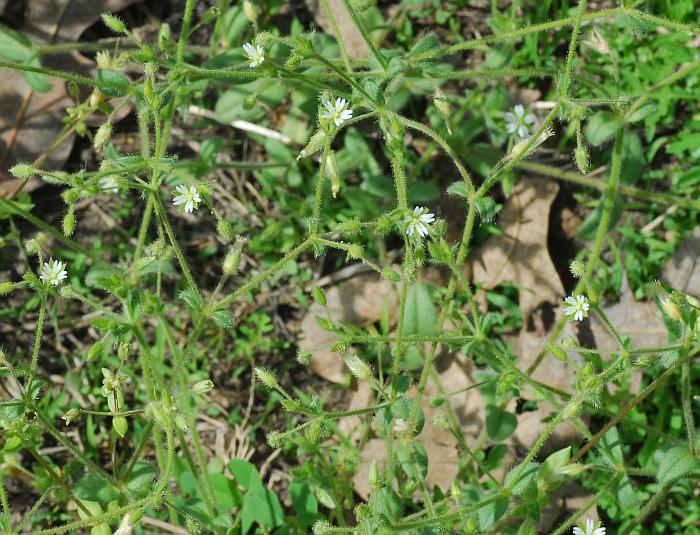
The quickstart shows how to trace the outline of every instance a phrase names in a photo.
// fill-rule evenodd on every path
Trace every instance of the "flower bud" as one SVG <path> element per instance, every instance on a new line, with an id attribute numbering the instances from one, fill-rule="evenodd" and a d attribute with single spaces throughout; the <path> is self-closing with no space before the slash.
<path id="1" fill-rule="evenodd" d="M 298 350 L 297 355 L 297 362 L 302 365 L 304 366 L 308 366 L 310 364 L 311 360 L 311 355 L 312 354 L 307 351 Z"/>
<path id="2" fill-rule="evenodd" d="M 113 131 L 111 122 L 104 122 L 98 129 L 94 137 L 93 144 L 95 150 L 99 152 L 103 150 L 105 146 L 109 143 Z"/>
<path id="3" fill-rule="evenodd" d="M 579 145 L 575 150 L 574 157 L 575 155 L 575 161 L 578 168 L 582 174 L 587 174 L 590 164 L 588 152 L 584 145 Z"/>
<path id="4" fill-rule="evenodd" d="M 172 42 L 172 32 L 170 27 L 168 23 L 163 23 L 160 28 L 157 39 L 158 48 L 162 50 L 167 49 Z"/>
<path id="5" fill-rule="evenodd" d="M 580 402 L 576 400 L 572 399 L 563 409 L 563 419 L 572 419 L 576 417 L 580 412 L 582 407 Z"/>
<path id="6" fill-rule="evenodd" d="M 363 249 L 361 245 L 357 244 L 351 244 L 347 251 L 348 257 L 354 259 L 358 259 L 362 258 L 363 254 Z"/>
<path id="7" fill-rule="evenodd" d="M 119 344 L 117 354 L 121 361 L 125 360 L 128 358 L 130 351 L 130 347 L 128 343 L 124 342 L 123 342 Z"/>
<path id="8" fill-rule="evenodd" d="M 223 267 L 223 271 L 225 275 L 230 276 L 236 273 L 239 267 L 243 248 L 245 241 L 245 239 L 239 236 L 236 240 L 235 244 L 231 247 L 224 258 Z"/>
<path id="9" fill-rule="evenodd" d="M 680 307 L 671 297 L 658 280 L 653 282 L 653 290 L 661 305 L 665 313 L 672 319 L 676 321 L 682 321 L 682 312 Z"/>
<path id="10" fill-rule="evenodd" d="M 325 171 L 326 177 L 328 177 L 330 181 L 331 185 L 331 192 L 334 199 L 336 196 L 339 191 L 341 182 L 340 181 L 340 175 L 336 156 L 335 151 L 330 150 L 326 158 Z"/>
<path id="11" fill-rule="evenodd" d="M 576 260 L 571 262 L 570 267 L 570 271 L 573 276 L 577 278 L 580 278 L 584 276 L 586 270 L 585 265 L 581 262 Z"/>
<path id="12" fill-rule="evenodd" d="M 271 448 L 278 448 L 282 445 L 283 441 L 283 434 L 275 430 L 268 433 L 266 437 L 266 441 Z"/>
<path id="13" fill-rule="evenodd" d="M 127 29 L 125 23 L 121 20 L 115 16 L 108 13 L 102 13 L 101 17 L 105 25 L 111 30 L 116 33 L 127 34 Z"/>
<path id="14" fill-rule="evenodd" d="M 384 269 L 383 267 L 381 274 L 382 278 L 383 278 L 392 282 L 400 282 L 402 277 L 391 268 L 389 267 L 385 267 Z"/>
<path id="15" fill-rule="evenodd" d="M 20 163 L 11 167 L 9 170 L 12 175 L 17 178 L 29 178 L 38 173 L 31 164 L 27 163 Z"/>
<path id="16" fill-rule="evenodd" d="M 70 237 L 73 233 L 75 229 L 76 220 L 73 207 L 72 205 L 69 211 L 64 217 L 62 224 L 63 232 L 66 237 Z"/>
<path id="17" fill-rule="evenodd" d="M 4 282 L 0 283 L 0 296 L 8 295 L 9 294 L 14 290 L 15 286 L 15 284 L 11 282 Z"/>
<path id="18" fill-rule="evenodd" d="M 572 478 L 576 477 L 582 473 L 586 470 L 585 466 L 578 463 L 574 463 L 572 464 L 568 464 L 559 468 L 555 470 L 555 474 L 564 477 L 568 477 Z"/>
<path id="19" fill-rule="evenodd" d="M 451 111 L 450 106 L 445 95 L 442 91 L 440 87 L 436 87 L 433 99 L 433 102 L 438 112 L 442 117 L 446 127 L 448 134 L 452 134 L 450 122 Z"/>
<path id="20" fill-rule="evenodd" d="M 65 420 L 66 425 L 68 425 L 72 423 L 79 415 L 79 410 L 75 408 L 73 408 L 69 410 L 61 417 Z"/>
<path id="21" fill-rule="evenodd" d="M 210 391 L 215 387 L 212 381 L 207 379 L 208 380 L 203 380 L 199 381 L 193 385 L 192 384 L 191 390 L 193 394 L 197 395 L 201 395 Z"/>
<path id="22" fill-rule="evenodd" d="M 365 381 L 369 381 L 372 377 L 372 371 L 369 365 L 368 365 L 359 357 L 355 355 L 347 355 L 344 359 L 346 365 L 351 373 L 360 380 Z"/>
<path id="23" fill-rule="evenodd" d="M 274 389 L 278 387 L 278 382 L 273 372 L 264 368 L 255 368 L 255 374 L 258 379 L 266 386 L 271 389 Z"/>
<path id="24" fill-rule="evenodd" d="M 255 25 L 257 24 L 257 12 L 255 8 L 252 3 L 248 0 L 244 0 L 243 5 L 243 10 L 246 16 L 251 23 Z"/>
<path id="25" fill-rule="evenodd" d="M 323 129 L 319 129 L 310 139 L 307 145 L 301 151 L 297 157 L 297 160 L 310 156 L 314 154 L 320 150 L 325 144 L 328 138 L 327 134 Z"/>

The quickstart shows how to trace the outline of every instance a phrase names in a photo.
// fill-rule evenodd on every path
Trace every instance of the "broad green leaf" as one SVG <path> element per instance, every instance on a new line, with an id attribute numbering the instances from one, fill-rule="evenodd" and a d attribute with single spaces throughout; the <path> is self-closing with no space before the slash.
<path id="1" fill-rule="evenodd" d="M 126 486 L 136 497 L 142 497 L 148 494 L 152 489 L 153 483 L 158 473 L 157 467 L 151 462 L 139 460 L 135 463 Z"/>
<path id="2" fill-rule="evenodd" d="M 641 141 L 637 135 L 631 132 L 626 131 L 623 136 L 622 143 L 622 157 L 620 171 L 620 182 L 623 184 L 631 184 L 638 180 L 641 176 L 644 168 L 644 158 Z"/>
<path id="3" fill-rule="evenodd" d="M 440 48 L 440 43 L 438 38 L 435 33 L 430 32 L 426 34 L 418 40 L 409 52 L 409 56 L 417 56 Z"/>
<path id="4" fill-rule="evenodd" d="M 253 524 L 259 524 L 269 530 L 281 524 L 284 518 L 283 512 L 277 496 L 271 491 L 264 488 L 262 492 L 250 492 L 245 494 L 241 513 L 242 521 L 242 531 L 245 535 Z"/>
<path id="5" fill-rule="evenodd" d="M 637 509 L 639 506 L 639 502 L 633 486 L 627 474 L 624 474 L 615 486 L 615 493 L 620 506 L 625 510 L 629 511 Z"/>
<path id="6" fill-rule="evenodd" d="M 676 447 L 668 449 L 661 460 L 658 467 L 657 476 L 659 483 L 665 484 L 677 478 L 687 474 L 699 467 L 699 463 L 692 455 L 688 449 L 684 447 Z"/>
<path id="7" fill-rule="evenodd" d="M 191 289 L 187 289 L 180 292 L 179 297 L 192 309 L 198 313 L 202 311 L 203 305 L 201 298 L 198 293 L 197 293 Z"/>
<path id="8" fill-rule="evenodd" d="M 116 499 L 120 496 L 112 485 L 95 474 L 88 472 L 73 486 L 73 492 L 77 498 L 102 503 L 106 503 Z"/>
<path id="9" fill-rule="evenodd" d="M 30 72 L 23 72 L 22 75 L 25 80 L 32 90 L 43 93 L 50 92 L 53 88 L 53 86 L 46 75 L 40 73 Z M 28 65 L 34 67 L 41 67 L 41 63 L 37 54 L 35 54 L 25 63 Z"/>
<path id="10" fill-rule="evenodd" d="M 503 410 L 497 406 L 489 403 L 486 407 L 486 427 L 488 435 L 492 440 L 499 441 L 503 441 L 511 435 L 517 426 L 517 417 L 513 414 Z"/>
<path id="11" fill-rule="evenodd" d="M 521 465 L 517 465 L 509 471 L 504 480 L 504 484 L 512 486 L 512 493 L 518 496 L 522 496 L 528 499 L 533 499 L 537 497 L 537 480 L 540 467 L 539 463 L 533 462 L 529 462 L 518 478 L 515 482 L 515 477 Z"/>
<path id="12" fill-rule="evenodd" d="M 232 313 L 225 309 L 218 309 L 211 315 L 211 319 L 219 326 L 226 329 L 233 327 L 235 319 Z"/>
<path id="13" fill-rule="evenodd" d="M 208 476 L 213 490 L 215 504 L 218 511 L 225 512 L 240 504 L 241 496 L 240 492 L 235 487 L 234 483 L 224 475 L 215 473 Z"/>
<path id="14" fill-rule="evenodd" d="M 437 323 L 437 317 L 435 307 L 429 292 L 425 285 L 417 283 L 411 286 L 407 292 L 403 335 L 417 335 L 428 336 L 433 334 Z"/>
<path id="15" fill-rule="evenodd" d="M 110 97 L 115 97 L 122 96 L 129 91 L 131 81 L 126 76 L 116 71 L 105 69 L 97 69 L 96 79 L 100 85 L 99 87 L 101 92 Z"/>
<path id="16" fill-rule="evenodd" d="M 620 465 L 624 464 L 623 452 L 618 431 L 616 427 L 612 427 L 604 436 L 600 442 L 601 446 L 606 449 L 613 458 L 616 464 Z M 603 460 L 608 464 L 614 465 L 606 454 L 602 456 Z"/>
<path id="17" fill-rule="evenodd" d="M 292 501 L 300 522 L 305 526 L 309 526 L 316 520 L 318 513 L 318 502 L 309 486 L 303 483 L 293 481 L 289 488 Z"/>
<path id="18" fill-rule="evenodd" d="M 112 425 L 115 431 L 119 436 L 123 438 L 126 434 L 128 430 L 128 422 L 125 417 L 121 416 L 116 416 L 112 418 Z"/>
<path id="19" fill-rule="evenodd" d="M 0 25 L 0 57 L 11 61 L 20 62 L 27 62 L 33 54 L 32 49 L 32 43 L 27 37 L 20 33 Z"/>
<path id="20" fill-rule="evenodd" d="M 621 128 L 623 124 L 622 120 L 611 113 L 607 111 L 602 111 L 593 115 L 588 121 L 586 128 L 586 136 L 588 140 L 592 145 L 597 146 L 602 144 L 608 140 Z"/>
<path id="21" fill-rule="evenodd" d="M 232 459 L 227 466 L 230 472 L 234 477 L 234 481 L 250 492 L 262 492 L 264 488 L 257 469 L 253 464 L 247 461 L 239 459 Z"/>
<path id="22" fill-rule="evenodd" d="M 541 476 L 545 478 L 564 466 L 569 462 L 571 455 L 571 446 L 568 446 L 549 455 L 542 465 L 541 472 Z"/>

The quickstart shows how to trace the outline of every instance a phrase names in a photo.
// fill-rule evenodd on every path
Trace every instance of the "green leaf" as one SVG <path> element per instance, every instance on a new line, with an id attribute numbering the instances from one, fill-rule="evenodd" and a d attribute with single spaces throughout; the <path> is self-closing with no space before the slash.
<path id="1" fill-rule="evenodd" d="M 639 501 L 633 486 L 627 474 L 624 474 L 615 486 L 615 493 L 620 506 L 627 511 L 631 511 L 639 508 Z"/>
<path id="2" fill-rule="evenodd" d="M 502 441 L 509 437 L 513 432 L 517 425 L 517 417 L 513 414 L 503 410 L 497 406 L 489 403 L 486 407 L 486 426 L 487 432 L 490 438 L 496 441 Z"/>
<path id="3" fill-rule="evenodd" d="M 126 486 L 137 498 L 145 496 L 152 490 L 153 483 L 158 473 L 157 467 L 153 463 L 146 461 L 140 460 L 135 463 Z"/>
<path id="4" fill-rule="evenodd" d="M 318 513 L 318 502 L 316 498 L 308 485 L 294 481 L 290 486 L 290 493 L 292 501 L 300 522 L 305 526 L 309 526 L 316 520 Z"/>
<path id="5" fill-rule="evenodd" d="M 122 96 L 129 90 L 131 82 L 126 76 L 116 71 L 105 69 L 97 69 L 96 79 L 100 85 L 100 91 L 109 97 L 115 97 Z"/>
<path id="6" fill-rule="evenodd" d="M 616 427 L 612 427 L 604 436 L 600 443 L 602 447 L 606 449 L 610 454 L 618 465 L 623 465 L 624 461 L 622 447 L 617 429 Z M 602 459 L 608 464 L 614 466 L 606 454 Z"/>
<path id="7" fill-rule="evenodd" d="M 20 62 L 26 62 L 32 57 L 32 43 L 27 37 L 20 33 L 0 25 L 0 57 L 4 58 L 11 61 Z"/>
<path id="8" fill-rule="evenodd" d="M 569 463 L 571 455 L 571 446 L 568 446 L 549 455 L 542 465 L 541 472 L 541 476 L 545 478 L 564 466 Z"/>
<path id="9" fill-rule="evenodd" d="M 233 327 L 235 320 L 233 314 L 229 311 L 225 309 L 219 309 L 211 314 L 211 319 L 219 326 L 226 329 Z"/>
<path id="10" fill-rule="evenodd" d="M 430 32 L 421 37 L 411 49 L 408 56 L 417 56 L 440 48 L 440 43 L 438 38 L 435 33 Z"/>
<path id="11" fill-rule="evenodd" d="M 93 473 L 86 473 L 73 487 L 73 492 L 77 498 L 95 502 L 106 503 L 116 499 L 120 496 L 112 485 Z"/>
<path id="12" fill-rule="evenodd" d="M 623 124 L 622 120 L 617 117 L 610 112 L 606 111 L 602 111 L 593 115 L 589 120 L 586 127 L 586 136 L 588 140 L 592 145 L 597 146 L 602 144 L 613 136 Z"/>
<path id="13" fill-rule="evenodd" d="M 622 144 L 622 157 L 620 171 L 620 181 L 624 184 L 632 184 L 641 177 L 644 166 L 644 158 L 641 141 L 637 135 L 631 132 L 626 131 L 623 135 Z"/>
<path id="14" fill-rule="evenodd" d="M 437 323 L 437 317 L 435 307 L 429 292 L 426 286 L 422 284 L 415 284 L 407 291 L 403 335 L 415 335 L 428 336 L 433 334 Z"/>
<path id="15" fill-rule="evenodd" d="M 200 297 L 198 293 L 191 289 L 187 289 L 180 292 L 179 297 L 192 309 L 199 314 L 202 310 L 203 304 Z"/>
<path id="16" fill-rule="evenodd" d="M 269 530 L 281 524 L 284 518 L 283 512 L 277 496 L 271 490 L 265 489 L 261 492 L 254 492 L 245 494 L 241 513 L 242 521 L 242 533 L 245 535 L 253 524 L 259 524 Z"/>
<path id="17" fill-rule="evenodd" d="M 257 469 L 254 465 L 247 461 L 239 459 L 233 459 L 228 463 L 228 468 L 230 472 L 234 477 L 235 482 L 249 492 L 260 492 L 264 491 L 264 487 L 259 475 Z"/>
<path id="18" fill-rule="evenodd" d="M 42 93 L 48 92 L 52 90 L 53 86 L 46 75 L 40 73 L 30 72 L 23 72 L 22 75 L 25 80 L 32 90 Z M 37 54 L 35 54 L 25 63 L 28 65 L 34 67 L 42 67 L 41 63 Z"/>
<path id="19" fill-rule="evenodd" d="M 667 450 L 659 464 L 657 472 L 657 478 L 660 484 L 664 484 L 689 473 L 698 467 L 698 461 L 692 455 L 688 448 L 684 447 L 674 447 Z"/>
<path id="20" fill-rule="evenodd" d="M 126 434 L 128 430 L 128 423 L 125 417 L 121 416 L 116 416 L 112 418 L 112 425 L 115 431 L 119 436 L 123 438 Z"/>
<path id="21" fill-rule="evenodd" d="M 521 465 L 517 465 L 509 471 L 504 480 L 505 485 L 512 486 L 512 493 L 518 496 L 522 496 L 527 499 L 532 499 L 536 498 L 538 493 L 537 486 L 537 480 L 539 473 L 540 465 L 535 462 L 529 462 L 525 468 L 517 481 L 515 481 L 515 477 Z"/>
<path id="22" fill-rule="evenodd" d="M 241 503 L 242 496 L 235 486 L 233 482 L 223 474 L 210 474 L 209 478 L 213 491 L 216 508 L 221 512 L 226 512 Z"/>
<path id="23" fill-rule="evenodd" d="M 468 197 L 466 185 L 463 181 L 458 181 L 453 183 L 447 188 L 447 192 L 449 195 L 458 196 L 466 199 Z"/>

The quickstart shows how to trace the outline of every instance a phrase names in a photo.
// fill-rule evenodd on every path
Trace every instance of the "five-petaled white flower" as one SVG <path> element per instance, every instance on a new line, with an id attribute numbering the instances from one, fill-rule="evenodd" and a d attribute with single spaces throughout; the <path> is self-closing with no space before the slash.
<path id="1" fill-rule="evenodd" d="M 173 204 L 176 206 L 184 205 L 184 211 L 189 213 L 198 208 L 198 204 L 201 202 L 201 198 L 196 187 L 192 186 L 178 185 L 174 193 Z"/>
<path id="2" fill-rule="evenodd" d="M 565 304 L 570 305 L 565 308 L 565 315 L 569 316 L 573 316 L 576 321 L 582 321 L 584 317 L 587 317 L 590 306 L 583 295 L 577 295 L 576 297 L 568 296 L 565 300 Z"/>
<path id="3" fill-rule="evenodd" d="M 526 138 L 529 134 L 529 127 L 536 121 L 522 105 L 517 103 L 514 107 L 512 112 L 507 112 L 503 115 L 506 121 L 506 129 L 509 134 L 517 133 L 520 138 Z"/>
<path id="4" fill-rule="evenodd" d="M 44 263 L 40 271 L 40 279 L 55 286 L 59 286 L 62 280 L 67 279 L 67 271 L 65 270 L 66 264 L 60 261 L 50 259 L 49 262 L 44 262 Z"/>
<path id="5" fill-rule="evenodd" d="M 579 526 L 573 528 L 573 535 L 606 535 L 606 528 L 601 525 L 600 527 L 595 527 L 601 522 L 596 523 L 591 519 L 587 517 L 585 524 L 585 528 L 577 527 Z"/>
<path id="6" fill-rule="evenodd" d="M 429 225 L 435 221 L 435 216 L 425 208 L 416 206 L 413 211 L 404 218 L 405 232 L 409 237 L 426 237 L 429 233 Z"/>
<path id="7" fill-rule="evenodd" d="M 245 43 L 243 46 L 244 51 L 248 57 L 250 61 L 250 67 L 254 68 L 258 66 L 264 62 L 264 49 L 260 44 Z"/>
<path id="8" fill-rule="evenodd" d="M 352 118 L 354 112 L 349 107 L 346 99 L 338 97 L 333 104 L 330 100 L 323 101 L 322 104 L 325 109 L 321 113 L 321 118 L 333 121 L 338 128 L 343 122 Z"/>

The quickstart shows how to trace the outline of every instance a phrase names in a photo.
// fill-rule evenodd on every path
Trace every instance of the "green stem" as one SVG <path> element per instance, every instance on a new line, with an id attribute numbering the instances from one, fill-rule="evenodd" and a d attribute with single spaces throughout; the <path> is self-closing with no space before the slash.
<path id="1" fill-rule="evenodd" d="M 360 19 L 358 14 L 349 0 L 342 0 L 349 14 L 371 53 L 382 68 L 386 72 L 388 65 L 386 61 L 374 44 L 366 28 Z"/>
<path id="2" fill-rule="evenodd" d="M 328 4 L 328 0 L 321 0 L 322 6 L 330 23 L 337 40 L 347 73 L 352 75 L 353 71 L 345 44 L 333 13 Z"/>
<path id="3" fill-rule="evenodd" d="M 693 456 L 697 456 L 697 437 L 695 427 L 694 418 L 691 405 L 690 367 L 690 362 L 686 361 L 681 368 L 682 405 L 685 423 L 689 441 L 690 451 Z"/>
<path id="4" fill-rule="evenodd" d="M 26 395 L 31 396 L 32 394 L 32 384 L 38 366 L 38 362 L 41 338 L 43 333 L 43 328 L 47 304 L 48 295 L 46 290 L 42 291 L 40 306 L 36 327 L 32 353 L 31 362 L 26 390 Z"/>

